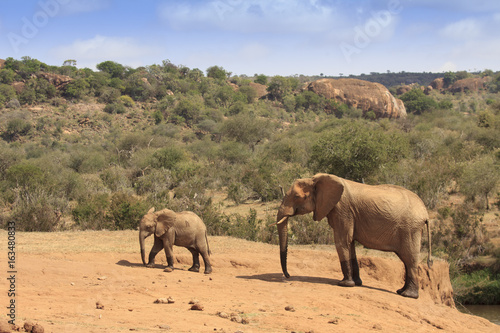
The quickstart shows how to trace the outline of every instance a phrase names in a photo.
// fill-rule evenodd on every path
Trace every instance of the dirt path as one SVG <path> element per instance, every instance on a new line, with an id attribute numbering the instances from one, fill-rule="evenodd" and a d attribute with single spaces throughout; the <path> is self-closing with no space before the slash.
<path id="1" fill-rule="evenodd" d="M 286 280 L 281 275 L 277 246 L 250 242 L 224 237 L 209 237 L 214 271 L 211 275 L 189 272 L 191 257 L 188 251 L 182 248 L 175 248 L 177 259 L 176 270 L 171 273 L 163 273 L 164 253 L 157 258 L 157 268 L 144 268 L 140 262 L 136 231 L 111 232 L 18 233 L 17 307 L 16 324 L 21 325 L 27 320 L 40 323 L 47 332 L 313 332 L 364 332 L 369 331 L 394 332 L 500 332 L 500 327 L 478 317 L 462 314 L 458 310 L 442 304 L 432 293 L 443 291 L 450 281 L 439 281 L 433 286 L 425 286 L 418 300 L 403 298 L 394 292 L 402 286 L 403 268 L 401 262 L 391 256 L 379 257 L 359 251 L 363 287 L 343 288 L 336 285 L 341 275 L 337 256 L 333 247 L 291 247 L 289 254 L 289 271 L 293 278 Z M 2 277 L 0 285 L 2 308 L 8 301 L 6 294 L 6 279 Z M 195 300 L 203 307 L 203 311 L 191 310 L 190 300 Z M 154 304 L 155 300 L 170 297 L 174 300 L 172 304 Z M 0 231 L 1 247 L 5 246 L 6 232 Z M 96 309 L 96 302 L 102 303 L 103 309 Z"/>

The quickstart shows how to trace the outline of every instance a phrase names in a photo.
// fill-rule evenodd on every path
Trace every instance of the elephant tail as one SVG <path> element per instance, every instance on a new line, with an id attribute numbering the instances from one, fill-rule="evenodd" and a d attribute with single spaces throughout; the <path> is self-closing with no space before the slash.
<path id="1" fill-rule="evenodd" d="M 428 255 L 427 264 L 429 268 L 431 268 L 433 264 L 433 262 L 431 258 L 431 254 L 432 250 L 431 245 L 431 236 L 430 225 L 430 221 L 428 220 L 426 220 L 427 229 L 428 243 Z"/>
<path id="2" fill-rule="evenodd" d="M 207 231 L 205 231 L 205 236 L 206 240 L 207 248 L 208 255 L 211 255 L 212 254 L 209 246 L 208 239 Z"/>

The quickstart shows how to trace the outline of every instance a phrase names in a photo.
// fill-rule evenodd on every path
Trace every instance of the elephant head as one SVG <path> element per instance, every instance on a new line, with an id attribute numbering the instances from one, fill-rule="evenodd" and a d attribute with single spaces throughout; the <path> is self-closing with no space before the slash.
<path id="1" fill-rule="evenodd" d="M 152 208 L 144 215 L 139 224 L 139 238 L 141 253 L 141 257 L 144 265 L 146 265 L 145 250 L 145 239 L 154 233 L 156 237 L 162 237 L 168 229 L 172 226 L 175 221 L 176 217 L 174 212 L 167 209 L 162 210 L 155 213 L 155 208 Z"/>
<path id="2" fill-rule="evenodd" d="M 339 201 L 341 199 L 344 189 L 343 181 L 338 177 L 326 174 L 319 174 L 311 178 L 301 179 L 296 180 L 285 195 L 278 211 L 277 217 L 280 251 L 280 257 L 283 273 L 287 278 L 291 276 L 287 273 L 287 255 L 288 233 L 288 218 L 297 215 L 302 215 L 313 212 L 313 220 L 319 221 L 326 217 Z"/>

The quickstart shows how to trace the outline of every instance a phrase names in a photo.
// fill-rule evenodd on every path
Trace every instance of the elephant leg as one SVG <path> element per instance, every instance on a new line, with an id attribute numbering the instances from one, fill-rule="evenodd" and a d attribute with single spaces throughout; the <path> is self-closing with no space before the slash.
<path id="1" fill-rule="evenodd" d="M 154 267 L 155 262 L 155 258 L 158 252 L 160 252 L 163 247 L 163 243 L 161 239 L 155 236 L 154 239 L 154 244 L 151 250 L 149 255 L 147 267 Z"/>
<path id="2" fill-rule="evenodd" d="M 354 250 L 353 248 L 354 244 L 352 236 L 348 238 L 349 234 L 342 231 L 343 228 L 335 226 L 334 229 L 334 238 L 336 247 L 340 262 L 343 275 L 343 280 L 338 283 L 339 286 L 348 287 L 352 287 L 356 285 L 356 283 L 360 283 L 359 274 L 359 269 Z M 355 275 L 359 282 L 354 280 Z M 354 258 L 351 258 L 352 254 L 354 254 Z"/>
<path id="3" fill-rule="evenodd" d="M 398 254 L 398 255 L 403 262 L 405 267 L 405 283 L 403 287 L 396 292 L 405 297 L 414 298 L 418 298 L 419 291 L 418 274 L 418 263 L 415 257 L 410 255 L 402 256 Z"/>
<path id="4" fill-rule="evenodd" d="M 204 263 L 205 268 L 204 273 L 205 274 L 210 274 L 212 271 L 211 262 L 210 264 L 209 256 L 207 252 L 208 251 L 201 251 L 201 253 Z"/>
<path id="5" fill-rule="evenodd" d="M 193 266 L 188 269 L 189 271 L 198 272 L 200 267 L 199 255 L 198 251 L 192 248 L 188 248 L 188 249 L 191 253 L 193 258 Z"/>
<path id="6" fill-rule="evenodd" d="M 352 276 L 356 286 L 360 286 L 362 285 L 362 281 L 360 278 L 360 273 L 355 248 L 355 244 L 356 243 L 352 242 L 350 252 L 350 259 L 352 270 Z"/>
<path id="7" fill-rule="evenodd" d="M 166 237 L 164 241 L 164 247 L 166 255 L 167 261 L 167 267 L 163 270 L 166 272 L 172 272 L 174 268 L 173 264 L 174 264 L 173 246 L 175 239 L 175 233 L 173 230 L 169 230 L 165 236 L 163 237 Z"/>

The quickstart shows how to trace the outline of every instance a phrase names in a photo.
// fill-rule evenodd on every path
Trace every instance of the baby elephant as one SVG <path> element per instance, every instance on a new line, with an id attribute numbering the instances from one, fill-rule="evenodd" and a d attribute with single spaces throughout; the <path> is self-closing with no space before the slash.
<path id="1" fill-rule="evenodd" d="M 174 259 L 173 254 L 173 245 L 185 247 L 192 253 L 193 259 L 193 264 L 189 271 L 199 272 L 200 265 L 199 256 L 200 253 L 204 261 L 205 269 L 204 273 L 209 274 L 213 271 L 209 259 L 210 252 L 208 242 L 206 227 L 201 218 L 194 213 L 189 211 L 175 212 L 168 209 L 164 209 L 157 212 L 152 207 L 145 216 L 141 219 L 139 227 L 139 239 L 143 264 L 153 268 L 155 257 L 162 247 L 165 251 L 168 265 L 165 271 L 172 272 Z M 154 233 L 154 244 L 149 255 L 148 263 L 146 265 L 145 256 L 145 239 Z"/>

